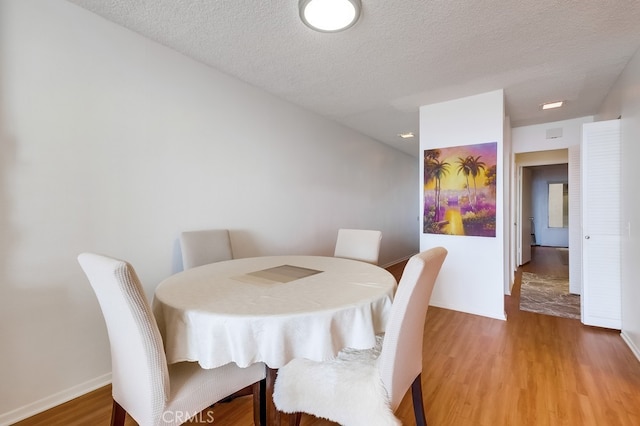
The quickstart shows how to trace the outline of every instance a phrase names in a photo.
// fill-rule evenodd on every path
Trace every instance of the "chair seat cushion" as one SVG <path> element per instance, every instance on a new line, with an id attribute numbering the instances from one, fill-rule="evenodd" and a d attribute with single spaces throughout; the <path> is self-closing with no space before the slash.
<path id="1" fill-rule="evenodd" d="M 184 422 L 189 418 L 196 415 L 214 402 L 222 399 L 241 389 L 265 378 L 265 365 L 261 363 L 252 364 L 246 368 L 241 368 L 232 363 L 213 369 L 203 369 L 195 362 L 183 362 L 169 365 L 170 383 L 170 396 L 166 403 L 165 408 L 160 420 L 160 425 L 173 425 L 175 421 L 181 418 Z"/>
<path id="2" fill-rule="evenodd" d="M 379 375 L 377 361 L 381 349 L 382 337 L 379 335 L 377 347 L 367 350 L 344 349 L 335 359 L 322 362 L 316 362 L 305 359 L 295 359 L 279 370 L 274 389 L 274 403 L 279 410 L 287 413 L 304 412 L 348 426 L 364 425 L 371 426 L 389 426 L 402 425 L 390 408 L 387 394 Z"/>

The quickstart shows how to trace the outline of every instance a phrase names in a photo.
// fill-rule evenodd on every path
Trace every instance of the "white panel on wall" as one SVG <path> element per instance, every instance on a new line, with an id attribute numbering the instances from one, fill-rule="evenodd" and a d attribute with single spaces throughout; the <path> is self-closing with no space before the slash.
<path id="1" fill-rule="evenodd" d="M 621 241 L 620 212 L 620 120 L 612 120 L 585 124 L 583 129 L 582 160 L 582 183 L 583 267 L 582 320 L 584 324 L 617 329 L 621 329 L 621 294 L 620 245 Z"/>

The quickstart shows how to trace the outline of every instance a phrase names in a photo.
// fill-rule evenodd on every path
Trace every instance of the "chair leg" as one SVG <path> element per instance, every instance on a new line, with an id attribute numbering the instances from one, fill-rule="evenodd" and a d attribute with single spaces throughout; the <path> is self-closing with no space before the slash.
<path id="1" fill-rule="evenodd" d="M 113 400 L 112 411 L 111 421 L 110 426 L 124 426 L 126 414 L 126 412 L 123 407 L 118 404 L 115 400 Z"/>
<path id="2" fill-rule="evenodd" d="M 414 413 L 416 421 L 416 426 L 425 426 L 427 425 L 422 397 L 421 374 L 419 374 L 413 382 L 411 387 L 412 393 L 412 400 L 414 409 Z"/>
<path id="3" fill-rule="evenodd" d="M 290 418 L 290 426 L 298 426 L 300 425 L 301 417 L 302 413 L 294 413 L 296 414 L 292 414 Z"/>
<path id="4" fill-rule="evenodd" d="M 253 406 L 254 422 L 254 426 L 266 426 L 266 379 L 264 379 L 259 382 L 255 383 L 251 386 L 253 398 Z"/>
<path id="5" fill-rule="evenodd" d="M 281 413 L 281 418 L 283 418 L 282 424 L 286 426 L 299 426 L 301 419 L 301 413 L 297 412 L 299 413 Z"/>
<path id="6" fill-rule="evenodd" d="M 301 419 L 301 413 L 294 413 L 290 414 L 278 411 L 273 401 L 273 392 L 278 370 L 267 367 L 266 379 L 263 379 L 265 392 L 263 401 L 264 401 L 266 425 L 275 425 L 298 426 Z"/>

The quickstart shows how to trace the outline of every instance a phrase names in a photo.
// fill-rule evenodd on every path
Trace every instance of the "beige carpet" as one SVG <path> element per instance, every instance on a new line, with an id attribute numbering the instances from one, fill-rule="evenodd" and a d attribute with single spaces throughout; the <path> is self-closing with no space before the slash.
<path id="1" fill-rule="evenodd" d="M 580 319 L 580 295 L 569 294 L 569 285 L 568 278 L 539 275 L 523 271 L 522 276 L 520 300 L 520 310 L 567 318 Z"/>

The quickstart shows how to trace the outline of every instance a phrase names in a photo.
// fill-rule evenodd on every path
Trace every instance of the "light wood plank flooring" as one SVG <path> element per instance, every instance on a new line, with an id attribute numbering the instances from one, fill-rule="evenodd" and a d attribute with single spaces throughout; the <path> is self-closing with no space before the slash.
<path id="1" fill-rule="evenodd" d="M 547 257 L 539 252 L 532 261 L 518 271 L 512 294 L 504 299 L 508 322 L 433 307 L 429 308 L 425 327 L 423 389 L 427 418 L 429 426 L 496 426 L 500 425 L 535 426 L 553 425 L 582 426 L 640 426 L 640 363 L 621 339 L 618 331 L 583 326 L 579 321 L 519 311 L 519 276 L 523 270 L 552 275 L 555 268 L 562 267 L 552 255 Z M 48 425 L 108 425 L 111 403 L 109 386 L 18 423 L 22 426 Z M 251 397 L 242 397 L 228 403 L 217 404 L 201 415 L 198 423 L 220 426 L 249 426 L 253 424 Z M 406 395 L 396 414 L 405 425 L 414 425 L 410 395 Z M 304 415 L 302 419 L 302 426 L 328 426 L 334 423 Z M 399 278 L 404 264 L 389 268 Z M 127 425 L 136 425 L 129 418 Z"/>

